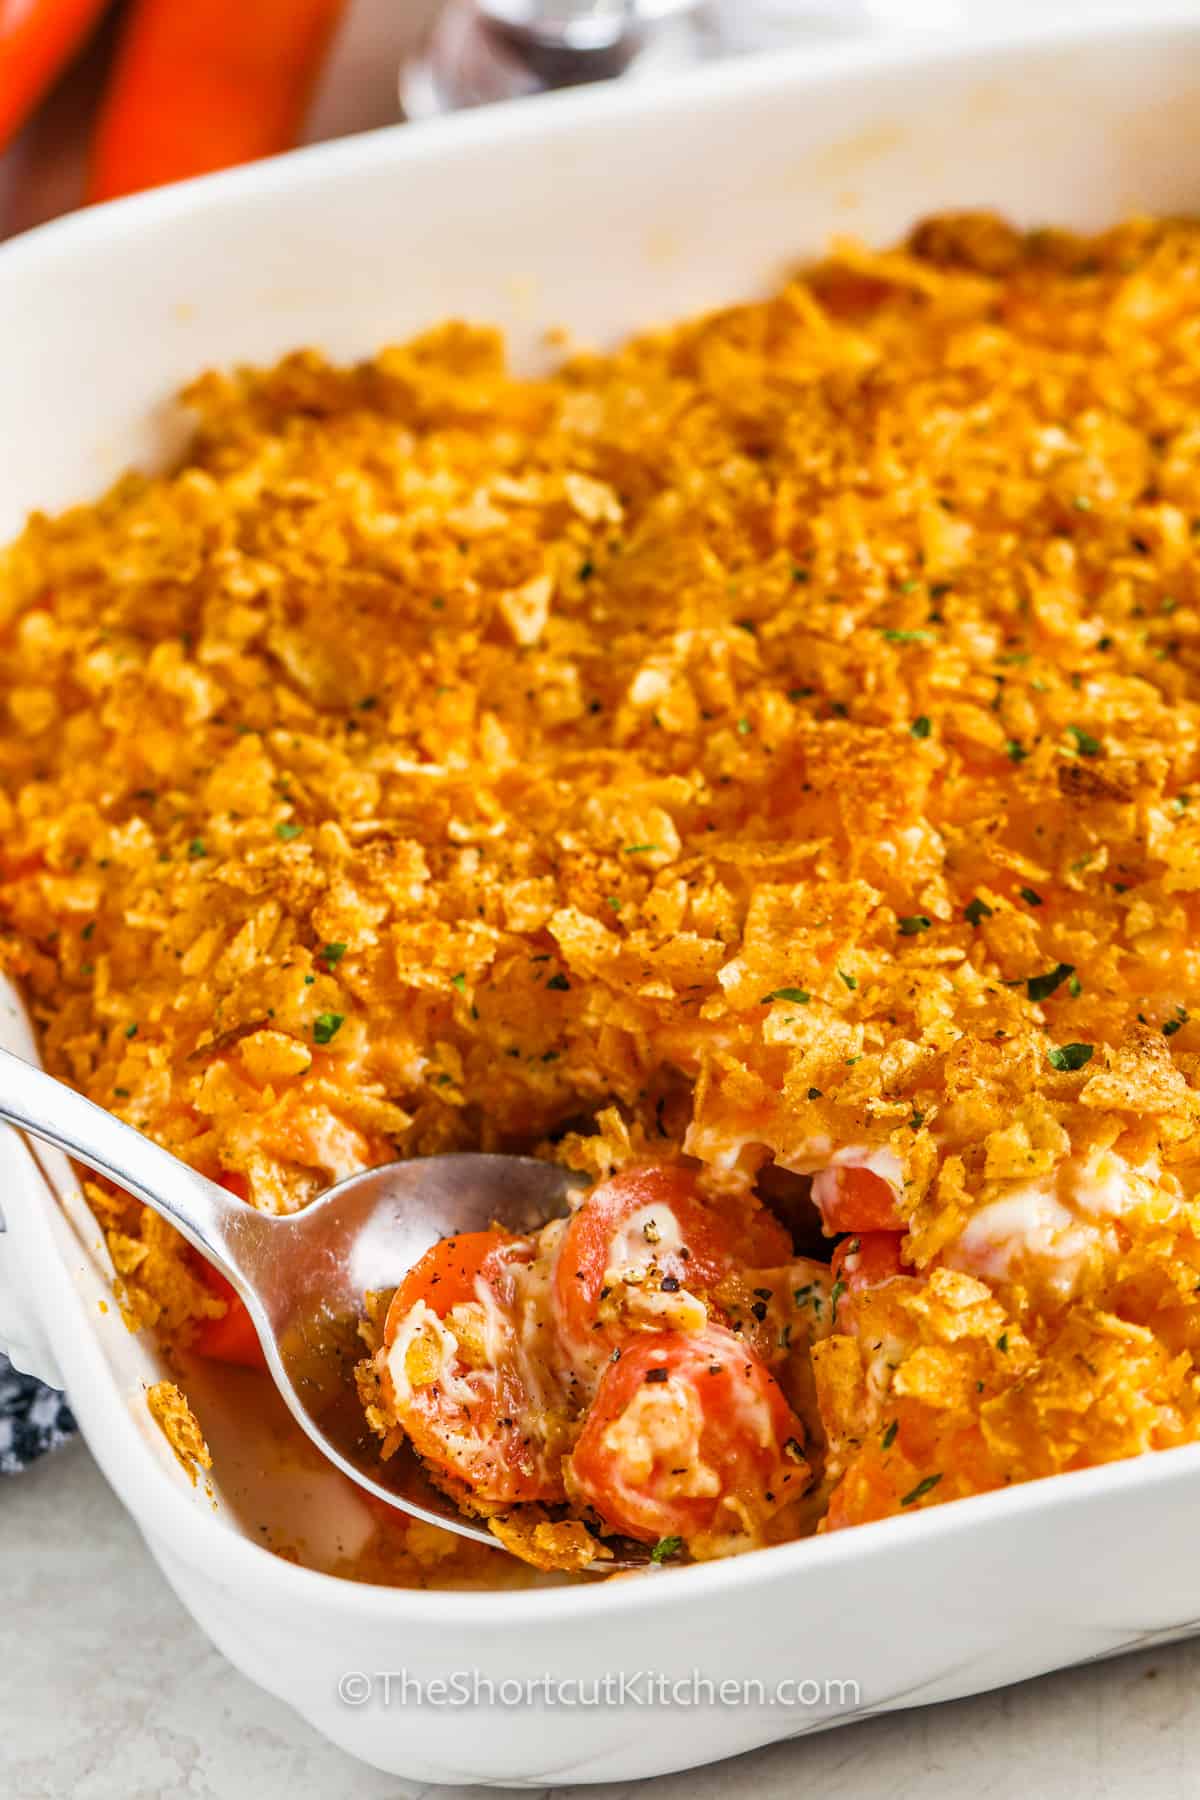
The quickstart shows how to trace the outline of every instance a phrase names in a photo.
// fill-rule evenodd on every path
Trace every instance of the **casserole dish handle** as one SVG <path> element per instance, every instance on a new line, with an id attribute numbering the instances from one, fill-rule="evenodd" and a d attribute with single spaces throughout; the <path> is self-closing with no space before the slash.
<path id="1" fill-rule="evenodd" d="M 0 1346 L 18 1371 L 33 1376 L 48 1386 L 61 1390 L 64 1384 L 53 1352 L 30 1299 L 30 1284 L 23 1267 L 14 1229 L 19 1212 L 43 1198 L 34 1191 L 19 1194 L 45 1182 L 23 1138 L 9 1127 L 0 1127 L 6 1136 L 4 1164 L 11 1177 L 0 1197 Z"/>

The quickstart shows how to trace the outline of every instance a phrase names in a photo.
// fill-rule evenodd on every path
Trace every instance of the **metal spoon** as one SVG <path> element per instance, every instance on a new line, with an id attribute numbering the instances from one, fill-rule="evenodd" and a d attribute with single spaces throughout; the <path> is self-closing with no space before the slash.
<path id="1" fill-rule="evenodd" d="M 316 1446 L 355 1483 L 404 1512 L 494 1548 L 501 1547 L 486 1527 L 465 1517 L 432 1486 L 407 1446 L 384 1463 L 354 1388 L 353 1367 L 367 1353 L 357 1330 L 367 1290 L 394 1287 L 432 1244 L 444 1237 L 497 1224 L 516 1233 L 529 1232 L 567 1211 L 569 1195 L 582 1179 L 556 1165 L 525 1157 L 487 1154 L 448 1154 L 387 1164 L 353 1175 L 292 1216 L 269 1215 L 254 1209 L 79 1093 L 8 1051 L 0 1050 L 0 1117 L 53 1144 L 146 1203 L 170 1223 L 226 1277 L 245 1304 L 262 1346 L 268 1368 L 293 1416 Z M 644 1547 L 622 1544 L 618 1555 L 593 1565 L 598 1573 L 645 1565 L 649 1557 Z"/>

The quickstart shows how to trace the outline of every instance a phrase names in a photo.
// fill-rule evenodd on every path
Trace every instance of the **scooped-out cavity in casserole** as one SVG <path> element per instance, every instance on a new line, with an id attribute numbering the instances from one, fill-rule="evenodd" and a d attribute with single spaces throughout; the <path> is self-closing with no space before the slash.
<path id="1" fill-rule="evenodd" d="M 530 1150 L 580 1167 L 594 1182 L 575 1217 L 532 1240 L 449 1241 L 372 1311 L 362 1389 L 384 1453 L 406 1435 L 435 1475 L 531 1562 L 574 1568 L 608 1531 L 705 1558 L 1200 1438 L 1200 1132 L 1197 929 L 1200 882 L 1200 226 L 1136 220 L 1090 240 L 968 216 L 930 220 L 892 253 L 844 245 L 770 299 L 650 333 L 609 354 L 576 354 L 544 380 L 511 375 L 492 332 L 454 323 L 348 370 L 303 352 L 269 371 L 205 376 L 189 392 L 200 422 L 187 460 L 168 477 L 128 476 L 96 505 L 31 521 L 0 567 L 0 960 L 30 999 L 48 1066 L 258 1207 L 289 1211 L 362 1166 L 456 1147 Z M 253 1333 L 223 1285 L 161 1221 L 93 1181 L 129 1324 L 218 1359 L 253 1359 Z"/>
<path id="2" fill-rule="evenodd" d="M 801 1391 L 813 1343 L 830 1331 L 830 1272 L 822 1261 L 796 1257 L 789 1233 L 764 1210 L 705 1204 L 694 1172 L 680 1164 L 628 1168 L 593 1189 L 570 1216 L 526 1237 L 485 1230 L 443 1240 L 426 1255 L 391 1297 L 375 1356 L 360 1367 L 360 1389 L 386 1456 L 407 1438 L 441 1486 L 464 1506 L 487 1517 L 495 1534 L 527 1560 L 548 1568 L 582 1568 L 606 1556 L 609 1535 L 649 1543 L 660 1562 L 684 1550 L 703 1557 L 731 1554 L 791 1535 L 816 1521 L 807 1427 L 785 1390 Z"/>

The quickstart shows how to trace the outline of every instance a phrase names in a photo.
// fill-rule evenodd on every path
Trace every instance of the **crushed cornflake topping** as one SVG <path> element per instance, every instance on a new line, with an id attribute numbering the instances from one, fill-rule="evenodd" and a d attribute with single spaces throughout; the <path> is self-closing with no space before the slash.
<path id="1" fill-rule="evenodd" d="M 199 1472 L 212 1468 L 212 1457 L 198 1422 L 181 1390 L 173 1383 L 163 1380 L 146 1389 L 146 1400 L 149 1411 L 163 1433 L 175 1456 L 194 1486 Z"/>

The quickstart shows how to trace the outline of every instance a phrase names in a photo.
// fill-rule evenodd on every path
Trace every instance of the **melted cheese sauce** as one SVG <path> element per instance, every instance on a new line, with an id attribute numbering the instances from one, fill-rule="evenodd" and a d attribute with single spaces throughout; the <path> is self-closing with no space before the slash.
<path id="1" fill-rule="evenodd" d="M 484 1312 L 484 1341 L 488 1365 L 494 1368 L 509 1367 L 529 1399 L 531 1424 L 562 1410 L 573 1377 L 550 1355 L 555 1339 L 552 1305 L 552 1272 L 555 1252 L 566 1221 L 557 1221 L 540 1234 L 538 1254 L 530 1261 L 514 1259 L 508 1263 L 503 1280 L 496 1288 L 481 1280 L 476 1281 L 476 1293 Z"/>
<path id="2" fill-rule="evenodd" d="M 1050 1175 L 1028 1184 L 1015 1184 L 985 1203 L 972 1216 L 957 1241 L 942 1254 L 945 1265 L 986 1280 L 1002 1282 L 1020 1281 L 1061 1301 L 1071 1298 L 1086 1270 L 1116 1259 L 1122 1246 L 1116 1223 L 1136 1213 L 1166 1220 L 1180 1206 L 1179 1196 L 1166 1187 L 1156 1158 L 1136 1166 L 1111 1151 L 1103 1151 L 1083 1162 L 1066 1161 Z"/>
<path id="3" fill-rule="evenodd" d="M 1054 1184 L 1042 1182 L 1018 1187 L 1004 1197 L 985 1204 L 972 1217 L 959 1239 L 943 1254 L 943 1261 L 950 1267 L 986 1280 L 1003 1282 L 1027 1279 L 1062 1298 L 1070 1296 L 1091 1256 L 1116 1250 L 1116 1240 L 1112 1232 L 1080 1220 L 1059 1198 Z"/>
<path id="4" fill-rule="evenodd" d="M 657 1261 L 679 1255 L 684 1246 L 678 1221 L 673 1211 L 662 1205 L 649 1204 L 631 1213 L 614 1234 L 606 1280 L 615 1281 L 638 1279 Z"/>
<path id="5" fill-rule="evenodd" d="M 665 1498 L 713 1498 L 721 1491 L 718 1472 L 702 1460 L 700 1449 L 703 1419 L 695 1393 L 690 1387 L 674 1379 L 641 1387 L 623 1412 L 605 1429 L 604 1447 L 617 1461 L 623 1484 L 633 1491 L 644 1486 L 660 1463 L 672 1466 L 659 1484 Z"/>
<path id="6" fill-rule="evenodd" d="M 707 1321 L 707 1308 L 699 1298 L 682 1285 L 675 1291 L 663 1290 L 652 1277 L 663 1264 L 670 1262 L 678 1269 L 684 1244 L 676 1213 L 660 1204 L 649 1204 L 630 1214 L 614 1235 L 604 1285 L 613 1291 L 610 1302 L 627 1323 L 639 1324 L 648 1329 L 700 1330 Z"/>
<path id="7" fill-rule="evenodd" d="M 424 1300 L 418 1300 L 404 1317 L 386 1354 L 385 1367 L 397 1409 L 410 1405 L 417 1391 L 437 1383 L 450 1398 L 460 1404 L 466 1404 L 471 1398 L 469 1389 L 457 1372 L 460 1349 L 459 1340 Z"/>
<path id="8" fill-rule="evenodd" d="M 512 1260 L 494 1285 L 477 1277 L 474 1301 L 454 1307 L 444 1321 L 423 1300 L 416 1302 L 399 1326 L 384 1359 L 385 1377 L 390 1382 L 392 1406 L 401 1419 L 419 1391 L 436 1384 L 448 1410 L 459 1409 L 463 1423 L 455 1435 L 465 1444 L 479 1437 L 472 1423 L 482 1393 L 510 1387 L 528 1397 L 522 1414 L 533 1437 L 541 1436 L 562 1413 L 571 1376 L 547 1353 L 554 1340 L 550 1309 L 550 1257 L 541 1255 L 532 1261 Z"/>

